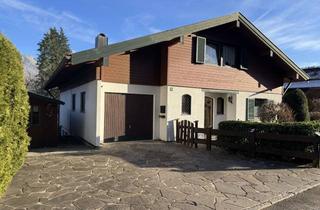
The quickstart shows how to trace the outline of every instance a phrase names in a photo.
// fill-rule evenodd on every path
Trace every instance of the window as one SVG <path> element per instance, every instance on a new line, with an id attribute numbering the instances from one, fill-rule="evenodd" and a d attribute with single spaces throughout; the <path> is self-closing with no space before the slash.
<path id="1" fill-rule="evenodd" d="M 85 99 L 86 93 L 85 92 L 81 92 L 81 105 L 80 103 L 81 107 L 80 105 L 80 111 L 84 113 L 85 111 Z"/>
<path id="2" fill-rule="evenodd" d="M 186 94 L 182 96 L 182 114 L 186 114 L 190 115 L 191 113 L 191 96 L 187 94 Z"/>
<path id="3" fill-rule="evenodd" d="M 72 111 L 75 111 L 76 107 L 76 94 L 72 94 Z"/>
<path id="4" fill-rule="evenodd" d="M 259 112 L 263 104 L 267 103 L 269 101 L 266 99 L 261 99 L 255 98 L 257 99 L 248 98 L 247 101 L 247 110 L 246 119 L 250 121 L 260 120 L 259 119 Z"/>
<path id="5" fill-rule="evenodd" d="M 30 121 L 31 125 L 36 125 L 40 123 L 40 119 L 38 118 L 40 118 L 39 113 L 39 106 L 35 105 L 32 105 L 31 108 L 31 116 Z"/>
<path id="6" fill-rule="evenodd" d="M 224 45 L 222 50 L 223 58 L 223 65 L 225 65 L 235 67 L 236 65 L 236 51 L 235 47 L 227 46 Z"/>
<path id="7" fill-rule="evenodd" d="M 219 64 L 218 57 L 218 46 L 214 44 L 210 43 L 207 43 L 206 48 L 205 64 L 206 63 L 210 64 L 214 64 L 218 65 Z"/>
<path id="8" fill-rule="evenodd" d="M 223 115 L 224 113 L 224 99 L 222 97 L 218 97 L 220 98 L 217 98 L 217 114 L 219 115 Z"/>
<path id="9" fill-rule="evenodd" d="M 255 99 L 254 112 L 254 118 L 259 118 L 259 113 L 262 106 L 268 102 L 268 100 L 266 99 Z"/>

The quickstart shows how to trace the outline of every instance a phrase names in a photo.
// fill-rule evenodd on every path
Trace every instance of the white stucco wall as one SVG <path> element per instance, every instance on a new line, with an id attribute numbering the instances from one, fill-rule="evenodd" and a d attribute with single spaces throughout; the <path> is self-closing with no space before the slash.
<path id="1" fill-rule="evenodd" d="M 160 140 L 167 140 L 167 126 L 168 108 L 167 104 L 168 88 L 167 86 L 161 86 L 160 89 L 160 105 L 158 106 L 165 106 L 166 110 L 165 109 L 166 113 L 164 114 L 160 114 L 160 115 L 164 116 L 159 118 L 159 136 Z"/>
<path id="2" fill-rule="evenodd" d="M 198 88 L 191 88 L 171 86 L 168 86 L 167 99 L 167 141 L 174 141 L 174 137 L 175 135 L 174 131 L 175 119 L 194 121 L 199 120 L 199 127 L 204 127 L 204 100 L 205 92 Z M 181 113 L 182 101 L 182 96 L 185 94 L 189 94 L 191 97 L 191 115 L 186 115 Z"/>
<path id="3" fill-rule="evenodd" d="M 159 116 L 160 108 L 160 86 L 150 86 L 140 85 L 124 84 L 98 81 L 98 89 L 97 91 L 98 95 L 97 108 L 98 112 L 97 117 L 97 126 L 98 130 L 97 130 L 100 143 L 104 142 L 104 126 L 105 100 L 105 93 L 118 93 L 139 94 L 152 95 L 153 97 L 153 124 L 153 139 L 160 139 L 160 133 L 159 129 L 160 125 L 160 120 Z"/>
<path id="4" fill-rule="evenodd" d="M 60 97 L 61 102 L 62 101 L 66 103 L 61 107 L 60 112 L 60 125 L 67 131 L 72 135 L 80 137 L 92 144 L 92 145 L 99 146 L 99 142 L 97 138 L 96 127 L 96 117 L 97 111 L 96 107 L 97 101 L 97 81 L 93 81 L 88 83 L 87 83 L 72 89 L 61 92 Z M 81 92 L 86 92 L 85 107 L 85 113 L 80 112 L 80 96 Z M 76 107 L 75 111 L 72 111 L 72 94 L 76 94 Z"/>

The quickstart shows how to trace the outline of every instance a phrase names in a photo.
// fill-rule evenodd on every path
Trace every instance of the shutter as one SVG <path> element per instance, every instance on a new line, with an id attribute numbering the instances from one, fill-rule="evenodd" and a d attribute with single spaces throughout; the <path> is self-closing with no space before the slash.
<path id="1" fill-rule="evenodd" d="M 206 52 L 205 54 L 206 46 L 206 38 L 197 36 L 196 39 L 196 60 L 195 58 L 196 63 L 204 64 L 203 63 L 205 62 L 205 56 Z"/>
<path id="2" fill-rule="evenodd" d="M 254 119 L 254 113 L 255 99 L 253 99 L 247 98 L 246 101 L 246 120 L 249 121 L 253 121 Z"/>
<path id="3" fill-rule="evenodd" d="M 248 68 L 248 53 L 246 48 L 241 48 L 240 57 L 240 69 L 247 70 Z"/>

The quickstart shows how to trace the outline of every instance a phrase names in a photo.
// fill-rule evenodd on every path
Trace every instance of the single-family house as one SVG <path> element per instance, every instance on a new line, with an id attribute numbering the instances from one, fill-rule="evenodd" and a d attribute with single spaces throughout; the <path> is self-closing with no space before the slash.
<path id="1" fill-rule="evenodd" d="M 240 12 L 229 15 L 121 42 L 108 45 L 108 38 L 103 34 L 99 34 L 96 38 L 96 44 L 95 48 L 67 55 L 62 61 L 54 74 L 46 85 L 46 89 L 58 87 L 61 91 L 60 100 L 66 102 L 60 113 L 60 123 L 65 132 L 81 137 L 90 143 L 97 146 L 106 141 L 126 139 L 158 139 L 172 142 L 175 138 L 174 123 L 176 119 L 198 120 L 200 127 L 218 127 L 219 122 L 226 120 L 252 120 L 256 118 L 256 110 L 265 102 L 269 100 L 280 102 L 282 97 L 284 81 L 304 80 L 310 77 L 291 60 L 246 18 Z"/>

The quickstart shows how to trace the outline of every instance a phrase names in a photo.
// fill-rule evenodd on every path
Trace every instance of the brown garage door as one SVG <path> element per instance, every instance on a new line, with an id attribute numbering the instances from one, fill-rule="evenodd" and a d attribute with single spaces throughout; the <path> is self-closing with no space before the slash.
<path id="1" fill-rule="evenodd" d="M 104 139 L 111 141 L 117 138 L 120 140 L 131 140 L 148 139 L 152 139 L 153 135 L 153 96 L 149 95 L 127 94 L 123 94 L 105 93 L 105 134 Z"/>

